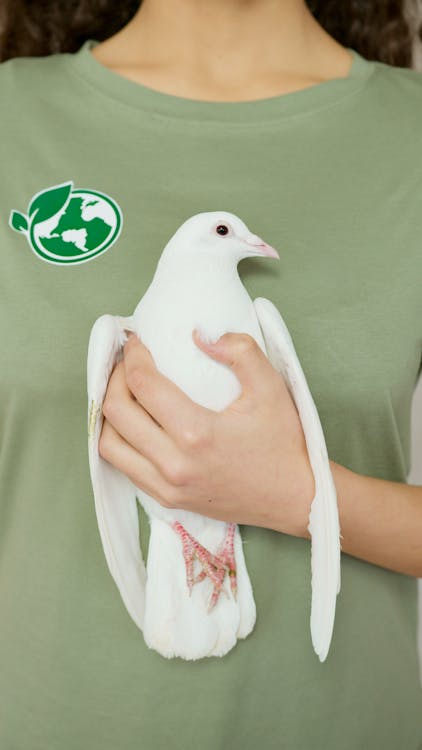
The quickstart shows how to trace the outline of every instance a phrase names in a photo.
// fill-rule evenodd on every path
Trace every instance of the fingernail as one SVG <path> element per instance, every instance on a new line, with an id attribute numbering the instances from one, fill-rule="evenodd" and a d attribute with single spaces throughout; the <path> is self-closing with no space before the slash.
<path id="1" fill-rule="evenodd" d="M 196 337 L 197 338 L 198 338 L 201 343 L 207 346 L 211 345 L 210 344 L 201 334 L 201 333 L 198 329 L 194 328 L 193 331 Z"/>

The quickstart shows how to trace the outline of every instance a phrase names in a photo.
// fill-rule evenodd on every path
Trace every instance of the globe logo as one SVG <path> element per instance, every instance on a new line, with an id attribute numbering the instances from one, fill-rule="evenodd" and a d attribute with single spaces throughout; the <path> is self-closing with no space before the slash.
<path id="1" fill-rule="evenodd" d="M 93 259 L 106 251 L 118 238 L 122 225 L 122 213 L 117 203 L 106 194 L 98 191 L 83 189 L 73 189 L 73 180 L 49 188 L 36 194 L 29 203 L 27 215 L 15 210 L 10 213 L 9 224 L 14 230 L 25 235 L 32 250 L 41 258 L 50 263 L 63 265 L 68 264 L 79 264 Z"/>

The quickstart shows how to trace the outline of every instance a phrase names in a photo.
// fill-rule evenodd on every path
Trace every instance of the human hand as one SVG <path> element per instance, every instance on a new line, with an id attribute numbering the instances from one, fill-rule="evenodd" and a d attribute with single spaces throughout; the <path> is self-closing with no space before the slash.
<path id="1" fill-rule="evenodd" d="M 124 345 L 123 358 L 115 367 L 110 378 L 103 406 L 104 421 L 99 443 L 99 454 L 129 477 L 133 483 L 166 507 L 187 510 L 221 520 L 270 528 L 296 536 L 306 536 L 310 505 L 315 493 L 315 486 L 301 423 L 296 408 L 282 376 L 275 369 L 253 338 L 247 334 L 226 333 L 215 343 L 204 342 L 194 330 L 193 339 L 199 348 L 213 358 L 228 365 L 241 382 L 242 392 L 227 408 L 218 412 L 203 407 L 190 399 L 176 384 L 159 372 L 147 347 L 133 334 Z"/>

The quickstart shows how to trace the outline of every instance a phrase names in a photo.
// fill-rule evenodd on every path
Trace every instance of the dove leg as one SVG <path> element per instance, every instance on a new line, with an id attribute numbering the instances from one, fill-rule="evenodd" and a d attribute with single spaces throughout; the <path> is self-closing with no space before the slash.
<path id="1" fill-rule="evenodd" d="M 231 589 L 234 597 L 236 600 L 237 588 L 237 575 L 234 545 L 234 541 L 236 530 L 236 524 L 231 522 L 227 524 L 227 529 L 225 538 L 217 553 L 218 557 L 221 559 L 228 569 L 228 573 L 230 580 Z"/>
<path id="2" fill-rule="evenodd" d="M 184 527 L 179 521 L 172 522 L 172 527 L 181 538 L 186 569 L 186 581 L 190 593 L 194 584 L 202 581 L 205 577 L 209 577 L 213 584 L 213 591 L 208 604 L 208 613 L 212 610 L 219 598 L 221 591 L 228 595 L 223 586 L 226 573 L 229 575 L 231 588 L 234 598 L 236 598 L 236 568 L 234 550 L 234 537 L 236 524 L 229 523 L 225 538 L 217 553 L 213 554 L 196 540 Z M 196 557 L 202 565 L 202 571 L 195 577 L 193 571 L 194 561 Z"/>

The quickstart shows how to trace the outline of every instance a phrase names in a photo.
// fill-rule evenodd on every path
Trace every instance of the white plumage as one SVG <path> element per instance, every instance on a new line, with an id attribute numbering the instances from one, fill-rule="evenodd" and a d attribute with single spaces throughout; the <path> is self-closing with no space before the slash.
<path id="1" fill-rule="evenodd" d="M 165 246 L 150 285 L 131 317 L 104 315 L 97 319 L 91 331 L 88 353 L 88 401 L 89 462 L 99 529 L 107 563 L 129 614 L 142 631 L 146 644 L 166 657 L 193 659 L 227 654 L 239 638 L 245 638 L 254 628 L 256 612 L 252 588 L 245 562 L 238 525 L 231 525 L 237 574 L 237 593 L 232 590 L 228 564 L 222 587 L 222 596 L 208 609 L 214 587 L 210 578 L 203 571 L 189 592 L 182 539 L 172 525 L 176 522 L 209 552 L 218 556 L 230 526 L 226 523 L 187 511 L 165 508 L 99 455 L 98 444 L 102 423 L 102 406 L 111 370 L 121 357 L 127 331 L 134 331 L 151 353 L 157 368 L 181 388 L 192 400 L 210 409 L 221 410 L 241 394 L 240 383 L 230 368 L 208 356 L 197 347 L 192 338 L 192 329 L 197 327 L 203 339 L 216 340 L 227 331 L 247 333 L 252 336 L 285 380 L 299 412 L 315 482 L 316 492 L 311 508 L 309 530 L 312 536 L 312 585 L 311 630 L 313 646 L 321 661 L 326 658 L 332 637 L 337 593 L 340 589 L 340 535 L 336 493 L 330 469 L 324 436 L 317 411 L 287 328 L 276 307 L 266 298 L 251 299 L 238 275 L 237 264 L 243 257 L 260 255 L 278 258 L 277 252 L 250 231 L 240 218 L 227 211 L 197 213 L 183 223 Z M 137 497 L 150 519 L 150 536 L 147 565 L 143 561 L 139 541 Z M 226 234 L 216 227 L 227 227 Z"/>

